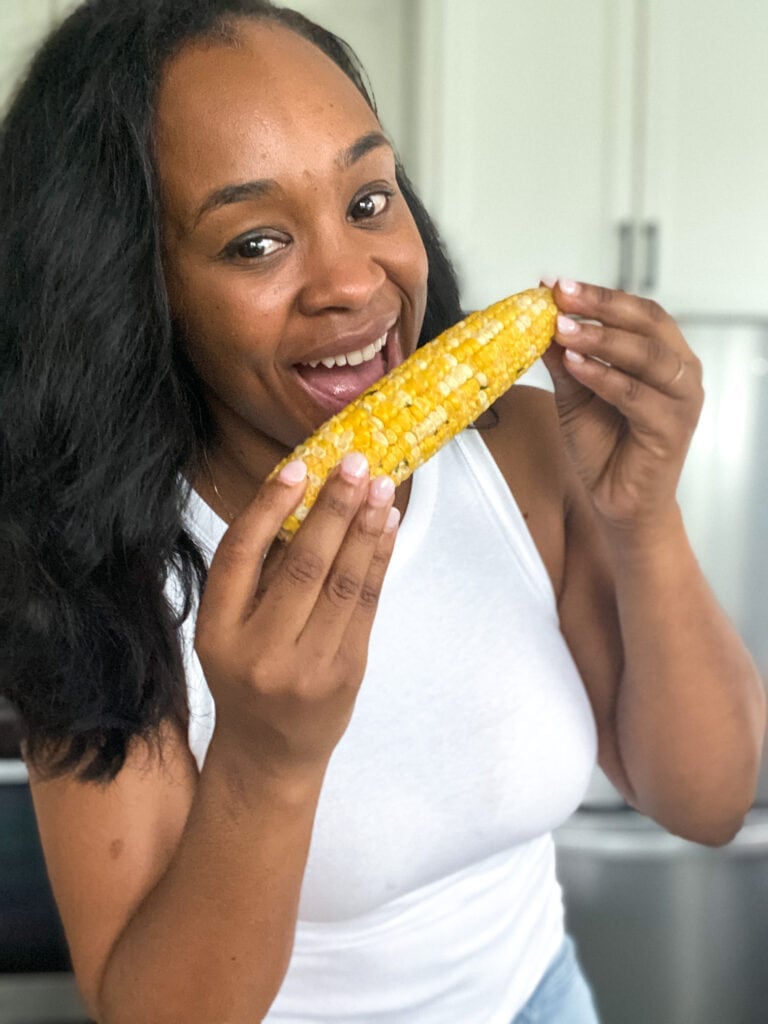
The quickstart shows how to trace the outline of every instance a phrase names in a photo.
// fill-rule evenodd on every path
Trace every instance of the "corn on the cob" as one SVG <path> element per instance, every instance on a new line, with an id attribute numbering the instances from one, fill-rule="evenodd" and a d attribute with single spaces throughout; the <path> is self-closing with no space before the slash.
<path id="1" fill-rule="evenodd" d="M 324 424 L 275 468 L 272 477 L 291 459 L 302 459 L 308 467 L 307 487 L 301 503 L 281 528 L 280 539 L 289 540 L 309 511 L 329 473 L 348 451 L 361 451 L 368 459 L 372 477 L 387 473 L 399 485 L 440 448 L 487 409 L 546 349 L 553 335 L 556 310 L 549 288 L 539 288 L 521 292 L 472 314 L 419 349 Z"/>

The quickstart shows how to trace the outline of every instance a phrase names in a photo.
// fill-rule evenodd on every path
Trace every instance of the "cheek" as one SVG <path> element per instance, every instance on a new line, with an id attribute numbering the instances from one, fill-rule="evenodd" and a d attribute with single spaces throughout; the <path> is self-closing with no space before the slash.
<path id="1" fill-rule="evenodd" d="M 426 307 L 428 273 L 429 265 L 426 251 L 417 232 L 416 241 L 409 264 L 409 274 L 411 282 L 411 291 L 414 297 L 414 306 L 418 318 L 420 330 Z"/>
<path id="2" fill-rule="evenodd" d="M 428 263 L 426 251 L 420 236 L 414 223 L 411 233 L 411 236 L 409 240 L 410 244 L 408 248 L 409 256 L 408 262 L 413 280 L 417 284 L 422 284 L 425 288 L 428 270 Z"/>
<path id="3" fill-rule="evenodd" d="M 428 273 L 428 257 L 416 224 L 408 211 L 399 224 L 398 229 L 392 240 L 394 244 L 389 252 L 389 265 L 392 276 L 396 278 L 400 286 L 408 296 L 412 305 L 414 316 L 419 318 L 419 327 L 426 305 L 426 300 Z"/>
<path id="4" fill-rule="evenodd" d="M 246 361 L 258 360 L 259 356 L 273 357 L 274 339 L 279 339 L 284 318 L 280 298 L 272 289 L 255 288 L 246 277 L 231 276 L 211 279 L 210 275 L 187 274 L 177 282 L 173 295 L 172 309 L 182 328 L 192 360 L 209 371 L 214 367 L 220 367 L 218 372 L 231 375 Z"/>
<path id="5" fill-rule="evenodd" d="M 179 328 L 188 357 L 205 391 L 228 405 L 238 404 L 242 400 L 243 380 L 252 380 L 253 374 L 255 339 L 246 335 L 239 317 L 235 317 L 233 309 L 220 299 L 207 299 L 183 306 L 178 315 Z"/>

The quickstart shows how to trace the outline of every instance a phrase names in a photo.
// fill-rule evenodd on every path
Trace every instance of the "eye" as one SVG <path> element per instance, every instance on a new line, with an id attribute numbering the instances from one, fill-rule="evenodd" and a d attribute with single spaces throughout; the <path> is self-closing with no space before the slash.
<path id="1" fill-rule="evenodd" d="M 256 260 L 270 256 L 279 251 L 287 244 L 287 240 L 260 233 L 254 233 L 236 239 L 225 248 L 223 256 L 245 260 Z"/>
<path id="2" fill-rule="evenodd" d="M 365 220 L 377 217 L 386 210 L 393 194 L 391 190 L 380 189 L 374 192 L 367 193 L 354 200 L 350 208 L 349 215 L 352 220 Z"/>

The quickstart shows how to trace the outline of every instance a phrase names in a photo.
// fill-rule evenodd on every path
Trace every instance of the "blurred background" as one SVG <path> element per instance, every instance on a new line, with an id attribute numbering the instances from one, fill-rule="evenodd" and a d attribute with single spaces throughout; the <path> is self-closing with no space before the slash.
<path id="1" fill-rule="evenodd" d="M 298 0 L 293 5 L 337 32 L 355 47 L 368 70 L 383 121 L 420 193 L 440 226 L 456 264 L 468 310 L 537 283 L 541 274 L 575 277 L 654 296 L 676 317 L 704 365 L 707 400 L 681 485 L 680 499 L 694 547 L 715 590 L 768 680 L 768 269 L 768 5 L 761 0 L 408 0 Z M 558 855 L 569 920 L 606 1024 L 764 1024 L 768 1010 L 768 769 L 748 821 L 735 842 L 720 850 L 705 849 L 670 836 L 628 808 L 598 771 L 583 806 L 558 833 Z M 45 875 L 10 715 L 0 708 L 0 1024 L 82 1021 Z M 0 9 L 0 105 L 7 101 L 22 65 L 47 29 L 74 5 L 70 0 L 4 0 Z M 525 380 L 548 388 L 547 374 L 537 366 Z"/>

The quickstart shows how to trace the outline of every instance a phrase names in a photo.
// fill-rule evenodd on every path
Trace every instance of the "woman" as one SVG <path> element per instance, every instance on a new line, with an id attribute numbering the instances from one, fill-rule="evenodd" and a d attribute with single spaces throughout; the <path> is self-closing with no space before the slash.
<path id="1" fill-rule="evenodd" d="M 340 404 L 460 315 L 452 273 L 429 221 L 396 161 L 350 55 L 338 40 L 298 16 L 257 0 L 94 0 L 70 18 L 40 53 L 7 118 L 0 163 L 3 186 L 3 688 L 19 709 L 46 859 L 84 999 L 97 1022 L 491 1022 L 596 1020 L 565 936 L 550 833 L 580 802 L 598 750 L 600 764 L 631 803 L 675 833 L 716 845 L 733 837 L 752 801 L 764 729 L 763 691 L 749 657 L 703 581 L 685 536 L 674 491 L 702 398 L 699 365 L 672 320 L 652 302 L 563 280 L 553 290 L 562 314 L 547 360 L 556 395 L 518 386 L 497 403 L 486 429 L 465 432 L 396 492 L 355 453 L 343 461 L 288 549 L 272 544 L 283 520 L 300 500 L 306 469 L 296 461 L 267 483 L 270 469 Z"/>

